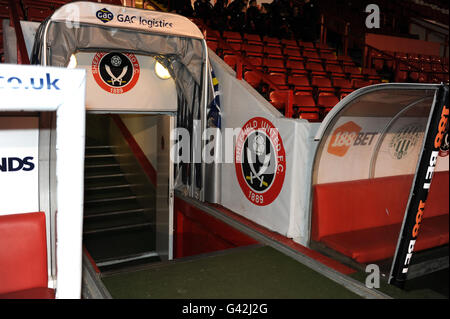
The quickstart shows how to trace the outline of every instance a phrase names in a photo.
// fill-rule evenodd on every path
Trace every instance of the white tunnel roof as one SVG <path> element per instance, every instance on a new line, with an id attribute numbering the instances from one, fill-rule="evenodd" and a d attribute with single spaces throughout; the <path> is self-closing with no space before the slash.
<path id="1" fill-rule="evenodd" d="M 149 10 L 136 9 L 134 8 L 90 2 L 72 2 L 56 10 L 49 20 L 54 21 L 64 21 L 76 28 L 77 22 L 111 27 L 135 29 L 142 31 L 147 31 L 172 35 L 189 37 L 203 39 L 203 35 L 197 26 L 188 19 L 180 15 Z"/>

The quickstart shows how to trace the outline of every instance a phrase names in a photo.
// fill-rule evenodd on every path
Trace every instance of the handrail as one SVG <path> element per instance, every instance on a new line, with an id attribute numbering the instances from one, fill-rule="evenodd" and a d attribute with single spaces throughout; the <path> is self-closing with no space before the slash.
<path id="1" fill-rule="evenodd" d="M 8 0 L 9 5 L 10 21 L 10 25 L 14 27 L 16 36 L 17 46 L 17 64 L 30 64 L 30 61 L 28 55 L 22 30 L 20 23 L 20 18 L 18 14 L 16 6 L 17 2 L 13 0 Z"/>
<path id="2" fill-rule="evenodd" d="M 368 50 L 364 50 L 364 65 L 366 65 L 368 59 L 372 60 L 371 59 L 371 55 L 370 53 L 372 50 L 378 52 L 394 61 L 395 68 L 394 69 L 397 75 L 399 71 L 401 71 L 398 67 L 399 63 L 403 64 L 407 66 L 414 72 L 418 72 L 424 74 L 428 76 L 436 73 L 432 71 L 425 71 L 415 65 L 410 63 L 410 62 L 402 60 L 394 55 L 391 54 L 376 48 L 370 45 L 366 44 L 365 43 L 365 48 L 369 49 Z M 446 72 L 441 72 L 444 73 Z"/>

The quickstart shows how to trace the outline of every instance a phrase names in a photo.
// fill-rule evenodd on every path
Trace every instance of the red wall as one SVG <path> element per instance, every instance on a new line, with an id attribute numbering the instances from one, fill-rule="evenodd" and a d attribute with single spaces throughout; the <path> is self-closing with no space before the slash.
<path id="1" fill-rule="evenodd" d="M 174 250 L 174 257 L 179 258 L 216 251 L 248 245 L 257 244 L 257 241 L 197 208 L 190 205 L 181 199 L 175 197 L 174 213 L 175 215 Z"/>
<path id="2" fill-rule="evenodd" d="M 383 51 L 399 52 L 406 53 L 412 53 L 426 55 L 433 55 L 440 56 L 440 43 L 427 41 L 404 38 L 398 37 L 375 34 L 368 33 L 365 40 L 367 45 L 369 45 Z"/>

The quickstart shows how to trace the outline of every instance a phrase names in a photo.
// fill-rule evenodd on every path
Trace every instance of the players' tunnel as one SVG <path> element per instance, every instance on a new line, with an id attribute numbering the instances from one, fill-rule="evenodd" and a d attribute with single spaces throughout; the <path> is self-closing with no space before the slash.
<path id="1" fill-rule="evenodd" d="M 86 98 L 87 122 L 85 160 L 84 244 L 98 266 L 110 266 L 130 262 L 172 259 L 173 214 L 173 184 L 204 200 L 205 180 L 203 164 L 188 164 L 194 161 L 194 147 L 184 155 L 185 162 L 174 163 L 170 156 L 172 142 L 170 134 L 175 127 L 187 129 L 190 145 L 202 145 L 201 132 L 218 121 L 217 113 L 208 121 L 208 107 L 214 99 L 211 73 L 206 44 L 200 31 L 192 22 L 181 16 L 113 7 L 100 9 L 95 3 L 76 3 L 61 7 L 37 29 L 31 63 L 52 66 L 84 68 L 87 72 Z M 79 20 L 72 21 L 71 12 L 79 12 Z"/>

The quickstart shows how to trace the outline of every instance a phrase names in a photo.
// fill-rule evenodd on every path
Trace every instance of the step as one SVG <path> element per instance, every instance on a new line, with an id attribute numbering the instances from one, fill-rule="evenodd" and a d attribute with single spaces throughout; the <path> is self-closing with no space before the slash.
<path id="1" fill-rule="evenodd" d="M 87 164 L 84 166 L 85 170 L 87 169 L 91 169 L 108 168 L 119 168 L 120 170 L 121 165 L 119 163 L 101 164 L 94 163 L 92 164 Z"/>
<path id="2" fill-rule="evenodd" d="M 88 180 L 100 179 L 113 178 L 132 176 L 138 176 L 141 174 L 137 173 L 124 173 L 120 172 L 122 173 L 101 174 L 103 173 L 96 174 L 92 174 L 86 175 L 85 173 L 85 181 Z"/>
<path id="3" fill-rule="evenodd" d="M 118 167 L 117 165 L 121 163 L 118 160 L 119 156 L 105 155 L 93 155 L 91 156 L 85 156 L 84 164 L 86 170 L 86 166 L 96 165 L 100 165 L 106 167 L 116 167 L 120 168 L 120 164 Z"/>
<path id="4" fill-rule="evenodd" d="M 118 147 L 116 146 L 112 146 L 104 145 L 102 146 L 85 146 L 85 155 L 104 154 L 108 154 L 117 153 L 114 151 L 118 150 Z"/>
<path id="5" fill-rule="evenodd" d="M 119 258 L 110 260 L 106 260 L 95 264 L 98 267 L 103 267 L 121 264 L 129 263 L 133 261 L 139 261 L 137 260 L 147 259 L 155 257 L 157 257 L 160 255 L 155 251 L 150 251 L 144 253 L 126 256 L 122 256 Z"/>
<path id="6" fill-rule="evenodd" d="M 116 158 L 124 155 L 113 153 L 106 153 L 104 154 L 85 154 L 85 159 L 93 159 L 110 158 Z"/>
<path id="7" fill-rule="evenodd" d="M 155 226 L 155 223 L 151 222 L 143 222 L 145 223 L 134 224 L 124 225 L 112 227 L 99 228 L 90 230 L 88 229 L 83 231 L 83 235 L 103 234 L 105 233 L 118 232 L 128 230 L 133 230 L 142 228 L 146 228 Z"/>
<path id="8" fill-rule="evenodd" d="M 131 195 L 127 196 L 111 197 L 109 197 L 93 199 L 85 200 L 84 202 L 85 206 L 87 204 L 94 204 L 103 203 L 107 202 L 108 203 L 120 201 L 131 200 L 136 200 L 139 198 L 143 198 L 143 196 Z"/>
<path id="9" fill-rule="evenodd" d="M 134 209 L 115 210 L 97 213 L 93 213 L 86 215 L 85 213 L 84 218 L 85 221 L 90 219 L 101 218 L 109 217 L 119 215 L 125 215 L 137 213 L 144 213 L 148 214 L 150 213 L 154 213 L 155 209 L 153 208 L 136 208 Z"/>
<path id="10" fill-rule="evenodd" d="M 135 210 L 124 213 L 122 209 L 121 213 L 111 214 L 109 211 L 109 214 L 104 213 L 104 214 L 94 216 L 90 215 L 90 216 L 84 219 L 84 231 L 90 231 L 102 229 L 106 229 L 125 226 L 136 225 L 149 226 L 143 224 L 149 223 L 153 223 L 155 219 L 154 209 L 147 208 L 147 209 L 142 208 L 139 210 L 135 209 Z"/>
<path id="11" fill-rule="evenodd" d="M 96 233 L 84 236 L 83 242 L 96 263 L 122 258 L 126 256 L 141 254 L 155 250 L 156 233 L 154 227 L 141 227 L 143 228 L 125 229 L 123 231 Z"/>
<path id="12" fill-rule="evenodd" d="M 135 199 L 133 200 L 129 200 L 117 201 L 98 203 L 84 205 L 84 217 L 90 216 L 94 216 L 98 214 L 102 214 L 107 213 L 132 210 L 142 209 L 141 204 Z"/>
<path id="13" fill-rule="evenodd" d="M 124 183 L 126 184 L 115 184 L 111 185 L 95 186 L 91 186 L 85 187 L 85 192 L 90 191 L 88 192 L 96 191 L 115 190 L 120 189 L 124 189 L 134 187 L 140 187 L 144 185 L 142 184 L 128 184 Z"/>
<path id="14" fill-rule="evenodd" d="M 131 184 L 126 178 L 122 176 L 117 176 L 119 177 L 101 178 L 96 178 L 85 180 L 84 185 L 85 190 L 89 189 L 90 188 L 101 187 L 105 187 L 117 185 L 127 185 Z"/>

